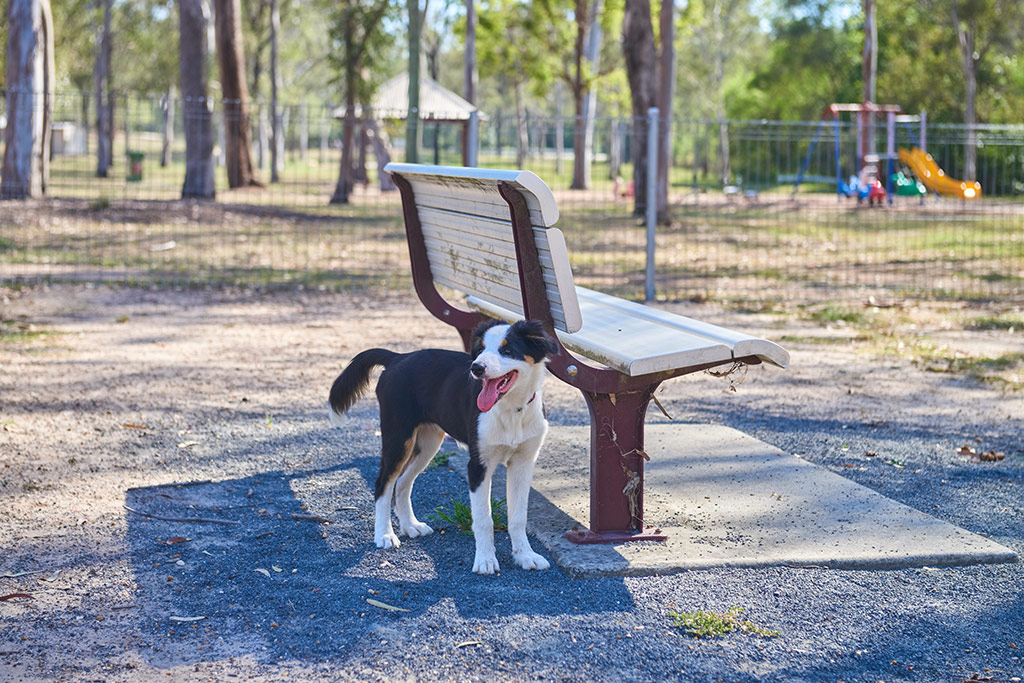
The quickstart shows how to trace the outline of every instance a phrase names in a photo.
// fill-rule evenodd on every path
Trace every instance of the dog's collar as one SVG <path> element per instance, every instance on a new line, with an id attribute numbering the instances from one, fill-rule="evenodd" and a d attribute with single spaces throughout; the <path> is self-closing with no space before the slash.
<path id="1" fill-rule="evenodd" d="M 527 405 L 517 409 L 517 412 L 521 412 L 524 408 L 533 402 L 536 398 L 536 393 L 534 393 L 526 404 Z"/>

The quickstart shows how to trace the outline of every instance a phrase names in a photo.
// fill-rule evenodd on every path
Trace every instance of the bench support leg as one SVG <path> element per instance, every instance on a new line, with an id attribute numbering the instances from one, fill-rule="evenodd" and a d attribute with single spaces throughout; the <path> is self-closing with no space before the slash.
<path id="1" fill-rule="evenodd" d="M 654 383 L 643 390 L 610 394 L 584 392 L 591 416 L 591 497 L 590 529 L 585 531 L 569 531 L 566 535 L 567 540 L 583 544 L 651 540 L 663 541 L 667 537 L 659 529 L 645 528 L 643 520 L 643 466 L 645 458 L 643 433 L 647 407 L 658 384 Z"/>

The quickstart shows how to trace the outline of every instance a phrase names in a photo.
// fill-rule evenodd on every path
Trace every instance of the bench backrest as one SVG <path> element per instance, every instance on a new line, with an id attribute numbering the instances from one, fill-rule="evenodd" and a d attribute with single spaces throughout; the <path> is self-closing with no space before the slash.
<path id="1" fill-rule="evenodd" d="M 506 183 L 526 200 L 554 327 L 571 334 L 582 328 L 582 317 L 570 266 L 564 236 L 554 225 L 558 218 L 557 204 L 549 187 L 531 171 L 504 170 L 391 163 L 384 170 L 405 180 L 410 186 L 429 263 L 431 277 L 435 282 L 521 315 L 525 312 L 509 203 L 499 193 L 499 184 Z"/>

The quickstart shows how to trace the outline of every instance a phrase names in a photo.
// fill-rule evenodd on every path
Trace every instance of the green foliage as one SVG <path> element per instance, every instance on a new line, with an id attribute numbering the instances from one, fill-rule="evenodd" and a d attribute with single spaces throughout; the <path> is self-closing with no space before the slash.
<path id="1" fill-rule="evenodd" d="M 704 611 L 684 612 L 672 612 L 667 613 L 674 618 L 674 626 L 685 629 L 687 633 L 694 637 L 701 638 L 711 638 L 737 631 L 747 632 L 765 637 L 774 637 L 780 635 L 780 631 L 771 631 L 758 626 L 749 620 L 740 619 L 743 609 L 739 607 L 733 607 L 724 613 L 716 613 Z"/>
<path id="2" fill-rule="evenodd" d="M 442 507 L 435 508 L 435 514 L 430 517 L 446 522 L 456 527 L 461 534 L 472 535 L 472 512 L 469 506 L 454 499 L 451 499 L 452 510 Z M 492 520 L 496 531 L 507 531 L 507 520 L 506 503 L 505 499 L 497 500 L 491 498 Z"/>
<path id="3" fill-rule="evenodd" d="M 434 468 L 447 466 L 451 457 L 455 453 L 439 450 L 433 457 L 431 461 L 428 465 L 428 468 Z"/>

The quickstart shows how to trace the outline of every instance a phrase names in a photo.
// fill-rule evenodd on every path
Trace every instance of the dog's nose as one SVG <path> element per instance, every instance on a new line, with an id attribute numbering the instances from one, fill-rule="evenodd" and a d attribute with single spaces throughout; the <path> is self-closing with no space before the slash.
<path id="1" fill-rule="evenodd" d="M 484 374 L 486 370 L 485 365 L 479 362 L 473 362 L 470 369 L 473 376 L 477 378 L 481 378 Z"/>

